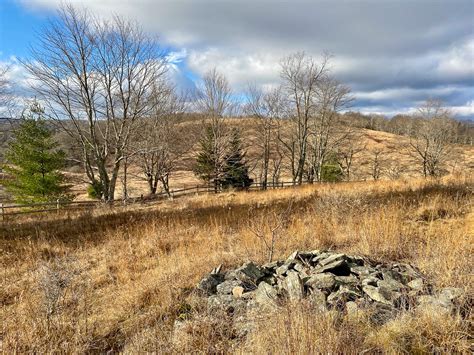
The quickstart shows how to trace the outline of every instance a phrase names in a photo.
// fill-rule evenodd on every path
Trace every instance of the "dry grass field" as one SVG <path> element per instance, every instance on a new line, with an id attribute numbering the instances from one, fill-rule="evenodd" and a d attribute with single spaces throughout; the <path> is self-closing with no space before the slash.
<path id="1" fill-rule="evenodd" d="M 411 138 L 385 132 L 366 129 L 352 128 L 352 133 L 356 138 L 358 147 L 362 149 L 354 156 L 351 180 L 363 181 L 368 180 L 373 180 L 371 174 L 373 166 L 374 153 L 379 152 L 381 170 L 380 179 L 387 180 L 403 177 L 409 178 L 421 176 L 421 165 L 413 155 L 409 144 Z M 240 129 L 246 153 L 246 159 L 250 168 L 251 177 L 258 181 L 259 172 L 258 159 L 258 135 L 256 131 L 256 120 L 248 118 L 228 118 L 225 124 L 230 127 Z M 449 150 L 449 157 L 442 166 L 443 174 L 474 174 L 474 146 L 464 145 L 452 145 Z M 179 169 L 172 173 L 170 180 L 170 189 L 176 189 L 195 186 L 203 183 L 192 171 L 196 153 L 200 149 L 198 141 L 199 134 L 194 134 L 196 142 L 191 152 L 186 155 L 183 163 L 179 165 Z M 147 183 L 138 165 L 133 163 L 129 168 L 128 185 L 129 196 L 136 197 L 149 194 Z M 81 173 L 72 173 L 67 173 L 73 184 L 72 192 L 76 195 L 76 200 L 87 200 L 87 178 Z M 285 181 L 291 181 L 288 158 L 284 155 L 280 180 Z M 183 125 L 189 126 L 188 131 L 199 131 L 203 125 L 202 120 L 196 121 L 184 121 Z M 116 198 L 120 199 L 123 193 L 122 178 L 122 173 L 117 186 Z M 284 124 L 281 131 L 285 131 Z M 182 139 L 189 139 L 189 136 Z"/>
<path id="2" fill-rule="evenodd" d="M 366 352 L 409 353 L 454 352 L 467 353 L 472 350 L 473 250 L 474 241 L 473 180 L 467 176 L 458 175 L 438 180 L 408 179 L 389 181 L 322 184 L 265 192 L 241 192 L 189 197 L 152 206 L 119 208 L 42 221 L 26 220 L 22 224 L 11 222 L 0 227 L 0 249 L 1 278 L 0 285 L 0 350 L 6 353 L 89 352 L 104 353 L 108 351 L 174 353 L 190 352 L 205 353 L 347 353 Z M 289 305 L 276 312 L 255 319 L 255 329 L 245 337 L 238 337 L 225 315 L 210 314 L 192 290 L 200 278 L 220 263 L 227 269 L 248 261 L 265 262 L 266 250 L 262 241 L 255 238 L 251 228 L 257 225 L 268 232 L 276 222 L 274 216 L 286 210 L 286 222 L 279 233 L 275 249 L 275 259 L 284 258 L 294 250 L 327 249 L 363 255 L 377 260 L 409 262 L 419 268 L 437 287 L 451 286 L 463 288 L 464 294 L 457 314 L 447 314 L 428 309 L 409 310 L 383 325 L 372 324 L 369 315 L 359 311 L 357 316 L 334 311 L 319 314 L 305 304 Z M 178 334 L 174 331 L 175 320 L 188 318 L 188 327 Z"/>

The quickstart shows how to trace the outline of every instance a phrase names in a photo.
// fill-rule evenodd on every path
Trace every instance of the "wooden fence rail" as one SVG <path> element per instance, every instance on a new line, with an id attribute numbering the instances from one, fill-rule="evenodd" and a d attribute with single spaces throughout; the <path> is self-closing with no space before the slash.
<path id="1" fill-rule="evenodd" d="M 40 213 L 79 210 L 104 206 L 114 207 L 120 205 L 130 205 L 140 203 L 149 203 L 162 201 L 163 199 L 170 198 L 181 197 L 186 195 L 220 193 L 228 190 L 218 189 L 216 192 L 214 186 L 210 185 L 195 185 L 197 186 L 186 187 L 178 189 L 173 189 L 169 191 L 169 195 L 164 191 L 152 195 L 130 198 L 126 201 L 122 200 L 118 200 L 110 201 L 106 203 L 102 201 L 63 201 L 59 200 L 51 202 L 24 204 L 6 204 L 0 203 L 0 211 L 1 221 L 5 221 L 10 216 Z M 267 183 L 267 189 L 279 189 L 287 187 L 298 186 L 291 182 L 279 182 L 277 183 Z M 253 183 L 250 187 L 241 189 L 242 191 L 251 190 L 263 190 L 263 183 Z M 304 182 L 306 185 L 308 182 Z"/>

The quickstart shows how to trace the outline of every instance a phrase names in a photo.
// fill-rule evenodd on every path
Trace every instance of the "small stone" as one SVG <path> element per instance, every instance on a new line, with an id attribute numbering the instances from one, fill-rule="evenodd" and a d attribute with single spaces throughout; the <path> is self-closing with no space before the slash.
<path id="1" fill-rule="evenodd" d="M 232 294 L 234 297 L 235 298 L 241 298 L 244 292 L 244 288 L 240 286 L 237 286 L 232 289 Z"/>
<path id="2" fill-rule="evenodd" d="M 414 290 L 420 291 L 422 290 L 424 285 L 423 280 L 422 278 L 418 278 L 411 281 L 407 284 L 407 286 Z"/>
<path id="3" fill-rule="evenodd" d="M 331 289 L 335 284 L 335 278 L 333 274 L 329 273 L 321 273 L 319 274 L 315 274 L 311 275 L 309 279 L 304 283 L 314 289 Z"/>
<path id="4" fill-rule="evenodd" d="M 303 298 L 303 285 L 301 280 L 297 272 L 293 271 L 289 271 L 286 278 L 285 279 L 284 288 L 287 290 L 288 294 L 290 300 L 299 300 Z"/>
<path id="5" fill-rule="evenodd" d="M 390 305 L 393 303 L 387 299 L 382 294 L 378 288 L 373 286 L 367 285 L 362 288 L 362 289 L 372 300 L 385 304 Z"/>

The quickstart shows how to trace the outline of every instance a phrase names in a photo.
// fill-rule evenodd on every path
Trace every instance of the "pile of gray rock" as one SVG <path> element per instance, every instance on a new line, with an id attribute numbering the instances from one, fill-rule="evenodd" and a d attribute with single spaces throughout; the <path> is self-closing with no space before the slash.
<path id="1" fill-rule="evenodd" d="M 246 263 L 238 268 L 224 272 L 218 267 L 202 279 L 197 286 L 198 291 L 207 301 L 210 308 L 221 308 L 229 313 L 246 312 L 250 309 L 275 309 L 287 302 L 304 300 L 320 310 L 336 309 L 349 312 L 366 307 L 371 307 L 376 309 L 380 321 L 385 321 L 393 316 L 397 311 L 424 305 L 434 305 L 451 311 L 463 291 L 456 288 L 446 288 L 435 292 L 432 287 L 418 270 L 408 264 L 398 263 L 378 263 L 362 257 L 326 251 L 313 250 L 315 251 L 296 251 L 285 261 L 277 261 L 259 266 L 251 262 Z"/>

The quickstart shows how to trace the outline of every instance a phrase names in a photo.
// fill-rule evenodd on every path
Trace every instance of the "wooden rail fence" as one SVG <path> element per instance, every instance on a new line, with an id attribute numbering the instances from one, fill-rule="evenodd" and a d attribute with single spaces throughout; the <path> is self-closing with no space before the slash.
<path id="1" fill-rule="evenodd" d="M 220 193 L 227 190 L 220 189 L 216 191 L 213 185 L 197 185 L 190 187 L 186 187 L 178 189 L 171 189 L 169 195 L 164 191 L 152 195 L 130 198 L 126 200 L 119 199 L 112 201 L 106 203 L 102 201 L 63 201 L 59 200 L 52 202 L 25 204 L 6 204 L 0 203 L 0 215 L 1 221 L 7 220 L 10 216 L 30 214 L 54 212 L 60 213 L 64 211 L 84 210 L 104 206 L 110 207 L 137 204 L 147 204 L 161 201 L 168 198 L 172 199 L 178 197 L 195 194 L 203 194 Z M 296 186 L 293 182 L 280 182 L 276 183 L 267 183 L 267 189 L 278 189 Z M 255 183 L 242 191 L 255 190 L 263 190 L 263 183 Z M 304 182 L 306 185 L 308 182 Z"/>

